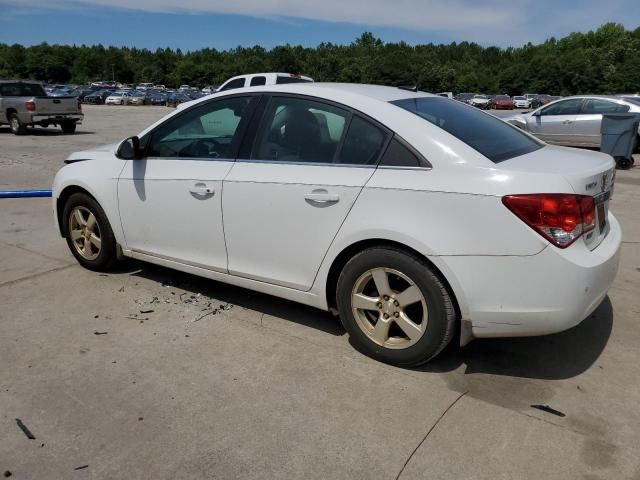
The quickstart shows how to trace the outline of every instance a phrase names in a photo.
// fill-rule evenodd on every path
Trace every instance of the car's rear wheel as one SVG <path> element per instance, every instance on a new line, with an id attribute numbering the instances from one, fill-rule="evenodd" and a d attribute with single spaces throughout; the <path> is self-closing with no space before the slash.
<path id="1" fill-rule="evenodd" d="M 367 355 L 387 363 L 407 367 L 422 364 L 440 353 L 450 341 L 454 334 L 456 315 L 452 300 L 444 284 L 422 258 L 395 247 L 374 247 L 362 251 L 347 262 L 339 278 L 337 288 L 337 304 L 341 319 L 355 347 Z"/>
<path id="2" fill-rule="evenodd" d="M 102 271 L 109 271 L 117 261 L 116 241 L 105 213 L 98 203 L 89 195 L 82 193 L 74 193 L 66 203 L 63 212 L 63 234 L 72 253 L 81 265 L 91 270 Z"/>
<path id="3" fill-rule="evenodd" d="M 9 117 L 9 121 L 11 130 L 13 134 L 18 135 L 22 135 L 26 133 L 27 126 L 21 122 L 17 113 L 12 113 Z"/>
<path id="4" fill-rule="evenodd" d="M 75 133 L 76 129 L 76 125 L 77 126 L 75 121 L 67 121 L 69 122 L 64 122 L 61 124 L 61 128 L 64 134 L 71 134 Z"/>

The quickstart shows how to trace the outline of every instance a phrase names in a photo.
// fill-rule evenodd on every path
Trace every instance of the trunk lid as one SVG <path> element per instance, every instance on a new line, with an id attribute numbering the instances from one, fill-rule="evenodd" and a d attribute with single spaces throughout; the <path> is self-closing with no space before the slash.
<path id="1" fill-rule="evenodd" d="M 500 163 L 496 166 L 501 169 L 538 173 L 554 173 L 560 175 L 568 181 L 575 194 L 593 196 L 596 204 L 596 228 L 584 235 L 584 242 L 591 249 L 596 248 L 608 233 L 608 225 L 607 220 L 609 201 L 613 193 L 615 176 L 615 163 L 612 157 L 599 152 L 549 145 L 535 151 Z"/>

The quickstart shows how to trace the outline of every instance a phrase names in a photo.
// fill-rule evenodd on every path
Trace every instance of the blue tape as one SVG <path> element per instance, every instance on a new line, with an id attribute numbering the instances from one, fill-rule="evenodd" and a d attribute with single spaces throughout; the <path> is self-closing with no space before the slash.
<path id="1" fill-rule="evenodd" d="M 20 198 L 43 197 L 52 197 L 52 190 L 17 190 L 15 191 L 0 191 L 0 198 Z"/>

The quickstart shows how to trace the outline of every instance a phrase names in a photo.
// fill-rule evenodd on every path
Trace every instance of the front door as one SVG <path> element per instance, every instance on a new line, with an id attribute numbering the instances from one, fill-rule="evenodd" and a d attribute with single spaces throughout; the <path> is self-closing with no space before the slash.
<path id="1" fill-rule="evenodd" d="M 268 100 L 257 130 L 254 146 L 249 159 L 237 161 L 224 182 L 223 208 L 229 261 L 229 273 L 301 290 L 308 290 L 332 241 L 364 186 L 375 170 L 375 166 L 388 138 L 388 131 L 342 107 L 301 96 L 273 96 Z"/>
<path id="2" fill-rule="evenodd" d="M 629 107 L 609 100 L 596 98 L 586 99 L 576 120 L 574 131 L 577 145 L 582 145 L 590 147 L 600 147 L 601 141 L 601 129 L 602 119 L 604 114 L 625 112 L 629 111 Z"/>
<path id="3" fill-rule="evenodd" d="M 555 102 L 539 110 L 538 115 L 530 115 L 528 122 L 528 130 L 543 141 L 556 144 L 566 144 L 571 145 L 574 140 L 573 138 L 574 124 L 582 103 L 582 99 L 568 99 Z"/>
<path id="4" fill-rule="evenodd" d="M 128 161 L 118 181 L 118 198 L 120 214 L 127 249 L 200 267 L 227 272 L 227 261 L 222 219 L 222 181 L 231 169 L 245 128 L 254 104 L 250 96 L 236 96 L 195 106 L 172 118 L 157 128 L 146 139 L 146 155 L 144 159 Z"/>

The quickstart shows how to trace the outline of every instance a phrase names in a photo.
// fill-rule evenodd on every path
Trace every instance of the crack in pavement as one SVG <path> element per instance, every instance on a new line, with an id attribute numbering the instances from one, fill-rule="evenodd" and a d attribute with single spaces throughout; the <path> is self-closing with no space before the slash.
<path id="1" fill-rule="evenodd" d="M 448 412 L 454 407 L 457 402 L 465 396 L 468 392 L 465 391 L 458 396 L 444 411 L 441 415 L 431 427 L 422 439 L 414 449 L 406 460 L 398 473 L 395 478 L 395 480 L 398 480 L 411 460 L 415 454 L 423 444 L 431 433 Z"/>
<path id="2" fill-rule="evenodd" d="M 65 262 L 65 260 L 50 256 L 34 250 L 32 250 L 21 245 L 9 243 L 3 240 L 0 240 L 0 243 L 4 244 L 4 245 L 16 248 L 25 251 L 25 252 L 41 256 L 41 257 L 61 263 Z"/>
<path id="3" fill-rule="evenodd" d="M 36 273 L 2 283 L 0 283 L 0 288 L 6 287 L 12 285 L 35 278 L 51 273 L 67 269 L 75 266 L 75 264 L 68 264 L 41 272 Z"/>

